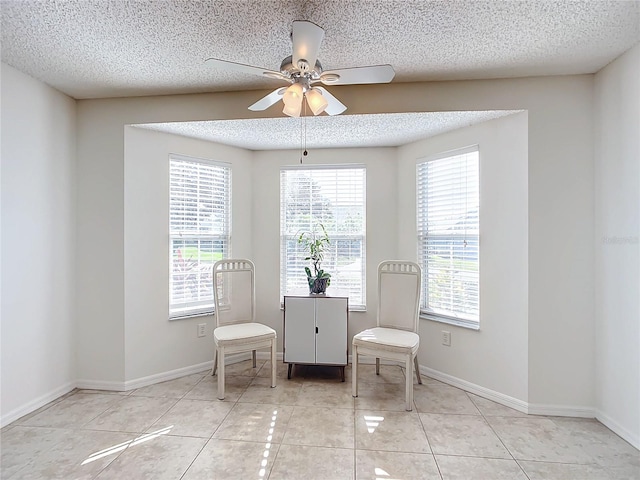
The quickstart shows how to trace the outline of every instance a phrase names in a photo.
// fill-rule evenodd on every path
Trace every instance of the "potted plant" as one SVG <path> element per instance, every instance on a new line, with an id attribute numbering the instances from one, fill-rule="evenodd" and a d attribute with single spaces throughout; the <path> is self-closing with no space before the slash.
<path id="1" fill-rule="evenodd" d="M 304 260 L 310 260 L 313 266 L 313 275 L 308 265 L 305 269 L 309 286 L 310 293 L 317 294 L 325 293 L 326 289 L 330 284 L 330 274 L 324 271 L 321 267 L 321 262 L 323 261 L 325 252 L 331 243 L 329 237 L 323 224 L 319 223 L 317 226 L 321 231 L 319 233 L 318 228 L 314 228 L 312 232 L 302 232 L 298 237 L 298 242 L 308 253 Z"/>

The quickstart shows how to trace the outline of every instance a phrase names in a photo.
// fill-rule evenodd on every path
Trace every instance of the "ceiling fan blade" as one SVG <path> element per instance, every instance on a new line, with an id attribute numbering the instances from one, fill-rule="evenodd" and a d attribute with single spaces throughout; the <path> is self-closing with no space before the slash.
<path id="1" fill-rule="evenodd" d="M 324 111 L 329 115 L 338 115 L 344 112 L 348 108 L 338 100 L 338 99 L 328 92 L 325 88 L 321 87 L 314 87 L 321 91 L 322 95 L 324 96 L 327 101 L 328 105 Z"/>
<path id="2" fill-rule="evenodd" d="M 280 72 L 275 71 L 260 67 L 252 66 L 229 61 L 214 58 L 210 58 L 204 61 L 208 65 L 217 68 L 243 73 L 245 73 L 268 77 L 288 81 L 288 77 Z"/>
<path id="3" fill-rule="evenodd" d="M 256 111 L 261 111 L 266 109 L 281 100 L 283 95 L 286 90 L 286 87 L 282 87 L 275 90 L 248 107 L 249 110 Z"/>
<path id="4" fill-rule="evenodd" d="M 292 29 L 293 56 L 293 66 L 304 72 L 305 70 L 300 67 L 299 61 L 304 59 L 307 63 L 307 70 L 312 70 L 315 66 L 320 46 L 324 36 L 324 30 L 316 24 L 306 21 L 294 21 Z"/>
<path id="5" fill-rule="evenodd" d="M 320 77 L 320 82 L 327 85 L 365 84 L 378 83 L 389 83 L 395 77 L 395 72 L 392 66 L 388 65 L 382 65 L 358 67 L 333 70 L 323 72 Z M 335 78 L 336 74 L 339 78 Z"/>

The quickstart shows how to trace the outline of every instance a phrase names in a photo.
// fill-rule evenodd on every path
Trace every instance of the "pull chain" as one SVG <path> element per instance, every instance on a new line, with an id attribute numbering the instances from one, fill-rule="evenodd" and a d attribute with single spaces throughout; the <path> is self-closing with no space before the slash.
<path id="1" fill-rule="evenodd" d="M 303 162 L 303 157 L 307 157 L 308 153 L 306 149 L 306 109 L 307 105 L 303 97 L 303 104 L 304 112 L 301 119 L 301 149 L 300 164 L 304 163 Z"/>

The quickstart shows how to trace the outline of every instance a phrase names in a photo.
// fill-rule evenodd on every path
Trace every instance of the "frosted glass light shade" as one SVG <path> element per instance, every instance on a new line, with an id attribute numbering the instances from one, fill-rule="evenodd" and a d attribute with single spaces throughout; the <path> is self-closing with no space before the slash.
<path id="1" fill-rule="evenodd" d="M 286 115 L 294 117 L 299 117 L 300 115 L 303 98 L 304 94 L 302 85 L 295 83 L 288 87 L 283 96 L 283 101 L 285 105 L 283 111 Z"/>
<path id="2" fill-rule="evenodd" d="M 310 108 L 314 115 L 318 115 L 324 111 L 328 107 L 328 102 L 318 90 L 314 89 L 310 89 L 306 94 L 307 102 Z"/>
<path id="3" fill-rule="evenodd" d="M 289 103 L 285 102 L 285 105 L 283 109 L 283 113 L 291 117 L 300 117 L 302 103 L 301 101 L 298 103 L 294 101 L 290 101 Z"/>
<path id="4" fill-rule="evenodd" d="M 285 104 L 293 102 L 301 103 L 303 96 L 303 87 L 299 83 L 295 83 L 288 87 L 283 95 L 283 100 Z"/>

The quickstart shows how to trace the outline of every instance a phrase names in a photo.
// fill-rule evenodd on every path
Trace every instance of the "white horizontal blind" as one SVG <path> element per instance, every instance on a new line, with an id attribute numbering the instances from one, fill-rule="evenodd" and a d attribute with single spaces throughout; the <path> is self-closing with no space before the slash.
<path id="1" fill-rule="evenodd" d="M 318 223 L 323 224 L 332 244 L 320 267 L 331 274 L 331 283 L 327 292 L 336 291 L 348 293 L 350 309 L 365 309 L 365 292 L 366 172 L 365 166 L 344 166 L 311 166 L 283 168 L 281 172 L 281 275 L 280 296 L 298 291 L 309 291 L 304 266 L 311 266 L 311 262 L 303 260 L 309 255 L 296 242 L 301 232 L 311 232 Z"/>
<path id="2" fill-rule="evenodd" d="M 169 317 L 173 318 L 213 311 L 212 267 L 216 260 L 229 257 L 230 235 L 231 187 L 231 168 L 226 164 L 175 155 L 170 155 L 170 254 Z"/>
<path id="3" fill-rule="evenodd" d="M 434 158 L 417 164 L 417 213 L 418 255 L 423 271 L 421 309 L 423 313 L 450 318 L 477 326 L 479 319 L 479 152 L 476 146 Z"/>

